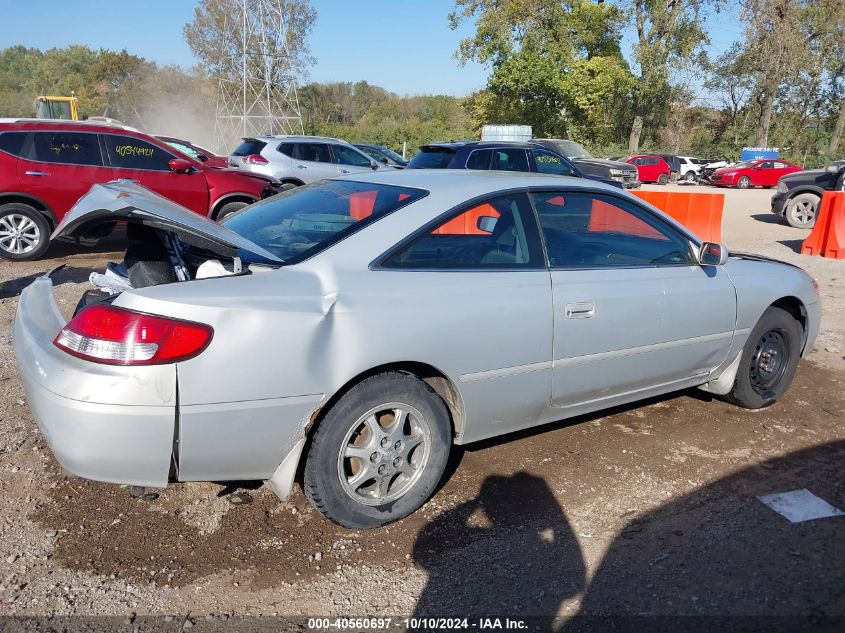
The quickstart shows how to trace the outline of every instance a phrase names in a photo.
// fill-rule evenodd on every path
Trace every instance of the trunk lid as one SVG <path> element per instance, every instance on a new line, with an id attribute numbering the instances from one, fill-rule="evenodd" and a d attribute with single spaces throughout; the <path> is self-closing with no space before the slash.
<path id="1" fill-rule="evenodd" d="M 83 196 L 65 216 L 52 234 L 52 239 L 62 238 L 94 241 L 103 235 L 102 228 L 106 225 L 122 221 L 139 223 L 172 233 L 187 243 L 205 249 L 223 257 L 238 257 L 254 263 L 281 265 L 283 261 L 262 247 L 220 224 L 187 209 L 131 180 L 122 179 L 95 185 Z"/>

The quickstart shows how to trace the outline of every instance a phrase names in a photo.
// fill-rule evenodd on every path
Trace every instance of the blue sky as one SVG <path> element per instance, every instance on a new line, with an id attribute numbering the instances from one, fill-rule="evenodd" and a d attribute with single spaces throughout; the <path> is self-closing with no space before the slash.
<path id="1" fill-rule="evenodd" d="M 454 0 L 311 0 L 318 15 L 309 43 L 317 64 L 309 70 L 309 81 L 356 81 L 362 79 L 400 94 L 423 94 L 440 93 L 461 96 L 483 87 L 489 70 L 478 64 L 460 65 L 451 57 L 460 39 L 471 35 L 474 26 L 466 24 L 456 31 L 449 30 L 447 17 Z M 83 43 L 93 48 L 123 49 L 162 64 L 178 64 L 188 68 L 196 62 L 182 37 L 183 26 L 191 20 L 195 3 L 191 0 L 152 0 L 136 1 L 76 0 L 40 3 L 37 13 L 33 5 L 17 0 L 0 0 L 3 27 L 0 31 L 0 48 L 18 44 L 45 49 Z M 720 14 L 707 20 L 715 53 L 725 50 L 742 33 L 736 15 Z M 628 49 L 632 41 L 630 34 L 623 39 L 623 48 Z"/>

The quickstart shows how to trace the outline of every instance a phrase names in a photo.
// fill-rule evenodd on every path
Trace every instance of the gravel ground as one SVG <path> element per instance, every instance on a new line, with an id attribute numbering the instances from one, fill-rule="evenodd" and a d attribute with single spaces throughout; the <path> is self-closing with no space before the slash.
<path id="1" fill-rule="evenodd" d="M 805 488 L 839 508 L 845 508 L 845 388 L 845 262 L 797 255 L 806 232 L 787 227 L 769 213 L 770 190 L 728 191 L 722 236 L 729 248 L 763 254 L 799 264 L 819 280 L 824 300 L 822 331 L 810 358 L 802 362 L 792 389 L 777 405 L 760 412 L 743 411 L 694 390 L 472 446 L 455 453 L 445 485 L 418 513 L 389 527 L 365 532 L 339 529 L 310 508 L 300 491 L 284 504 L 258 483 L 249 490 L 255 502 L 238 506 L 228 502 L 223 485 L 172 484 L 154 502 L 130 498 L 125 488 L 64 477 L 31 418 L 17 373 L 11 346 L 11 324 L 19 293 L 36 275 L 60 262 L 69 265 L 55 276 L 61 309 L 70 313 L 92 270 L 120 257 L 120 235 L 92 250 L 55 245 L 44 261 L 0 265 L 0 615 L 84 615 L 165 616 L 179 625 L 250 615 L 466 615 L 477 613 L 538 617 L 537 627 L 548 628 L 547 618 L 576 614 L 657 615 L 788 615 L 809 618 L 845 615 L 845 521 L 840 517 L 792 524 L 757 500 L 758 495 Z"/>

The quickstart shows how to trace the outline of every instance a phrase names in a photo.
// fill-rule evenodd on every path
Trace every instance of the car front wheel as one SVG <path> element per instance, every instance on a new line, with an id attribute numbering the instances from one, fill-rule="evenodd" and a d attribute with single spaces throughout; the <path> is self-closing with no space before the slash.
<path id="1" fill-rule="evenodd" d="M 419 508 L 433 493 L 445 469 L 451 444 L 451 425 L 448 411 L 442 399 L 423 381 L 412 375 L 400 372 L 386 372 L 366 379 L 347 392 L 333 405 L 317 428 L 307 455 L 304 473 L 304 491 L 311 504 L 332 521 L 349 528 L 360 529 L 377 527 L 404 517 Z"/>
<path id="2" fill-rule="evenodd" d="M 49 245 L 50 226 L 46 218 L 34 208 L 28 205 L 20 203 L 7 203 L 0 206 L 0 256 L 6 259 L 15 261 L 32 260 L 40 258 L 45 252 Z"/>
<path id="3" fill-rule="evenodd" d="M 785 217 L 790 226 L 797 228 L 808 229 L 813 227 L 815 223 L 818 207 L 820 200 L 816 195 L 805 193 L 796 196 L 787 203 L 785 213 Z"/>
<path id="4" fill-rule="evenodd" d="M 737 188 L 742 189 L 748 189 L 751 185 L 751 179 L 747 176 L 742 176 L 737 182 Z"/>
<path id="5" fill-rule="evenodd" d="M 757 409 L 771 405 L 786 391 L 793 379 L 799 358 L 803 336 L 802 327 L 790 313 L 778 307 L 769 307 L 764 313 L 751 333 L 743 351 L 733 389 L 725 398 L 729 401 L 744 408 Z"/>
<path id="6" fill-rule="evenodd" d="M 691 183 L 695 183 L 697 179 L 697 173 L 691 170 L 684 175 L 684 180 L 687 182 Z"/>

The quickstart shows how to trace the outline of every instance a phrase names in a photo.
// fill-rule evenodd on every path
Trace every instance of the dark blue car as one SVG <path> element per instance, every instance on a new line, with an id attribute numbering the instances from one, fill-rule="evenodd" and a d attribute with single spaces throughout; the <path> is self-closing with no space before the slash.
<path id="1" fill-rule="evenodd" d="M 451 142 L 434 143 L 422 146 L 419 153 L 409 162 L 407 169 L 467 169 L 546 173 L 554 175 L 579 177 L 598 181 L 621 188 L 623 184 L 610 178 L 585 174 L 566 158 L 552 150 L 531 142 L 481 141 L 455 141 Z"/>

